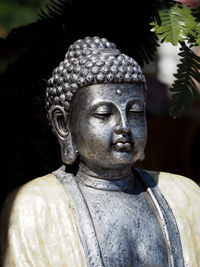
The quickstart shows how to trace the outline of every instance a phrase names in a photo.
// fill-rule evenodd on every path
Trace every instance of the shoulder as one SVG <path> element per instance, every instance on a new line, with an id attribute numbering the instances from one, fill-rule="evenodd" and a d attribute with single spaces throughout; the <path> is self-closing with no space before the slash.
<path id="1" fill-rule="evenodd" d="M 32 180 L 11 193 L 6 200 L 1 211 L 0 226 L 0 236 L 1 242 L 9 237 L 10 242 L 15 239 L 20 240 L 26 237 L 26 241 L 32 238 L 36 238 L 37 235 L 41 236 L 45 233 L 48 237 L 52 235 L 51 229 L 56 228 L 57 221 L 60 225 L 64 225 L 64 220 L 67 221 L 71 216 L 70 206 L 68 196 L 65 191 L 65 190 L 53 174 L 49 174 Z"/>
<path id="2" fill-rule="evenodd" d="M 163 193 L 165 195 L 169 195 L 174 198 L 178 200 L 179 199 L 185 203 L 188 202 L 188 204 L 192 204 L 189 202 L 195 202 L 195 201 L 199 202 L 199 206 L 200 204 L 200 187 L 194 182 L 190 179 L 186 177 L 179 175 L 163 172 L 147 171 L 153 178 Z"/>
<path id="3" fill-rule="evenodd" d="M 176 206 L 178 205 L 182 205 L 182 209 L 183 208 L 193 205 L 194 203 L 199 211 L 200 209 L 200 188 L 195 182 L 190 179 L 183 176 L 165 172 L 152 171 L 139 169 L 140 174 L 145 176 L 145 172 L 149 174 L 153 179 L 155 183 L 152 184 L 152 186 L 156 184 L 168 202 L 172 204 L 172 201 Z M 147 178 L 145 179 L 148 179 L 148 175 Z"/>
<path id="4" fill-rule="evenodd" d="M 54 212 L 52 211 L 61 205 L 59 204 L 65 202 L 63 203 L 69 202 L 65 191 L 63 187 L 52 173 L 47 175 L 43 176 L 30 181 L 19 188 L 10 193 L 5 202 L 2 208 L 1 213 L 1 224 L 7 221 L 8 224 L 12 224 L 21 220 L 27 221 L 29 224 L 31 216 L 39 216 L 44 218 Z"/>
<path id="5" fill-rule="evenodd" d="M 1 260 L 4 264 L 1 266 L 27 266 L 28 261 L 34 266 L 86 266 L 83 250 L 77 231 L 76 226 L 71 209 L 69 197 L 64 188 L 53 174 L 50 174 L 31 181 L 21 187 L 10 194 L 5 203 L 1 213 L 0 238 L 0 248 Z"/>
<path id="6" fill-rule="evenodd" d="M 4 204 L 4 206 L 10 206 L 12 202 L 12 207 L 18 207 L 18 206 L 23 208 L 28 205 L 30 206 L 32 204 L 36 202 L 44 202 L 46 198 L 47 199 L 55 198 L 55 195 L 61 191 L 62 190 L 56 178 L 53 174 L 49 174 L 35 179 L 14 190 L 14 191 L 9 194 Z"/>
<path id="7" fill-rule="evenodd" d="M 164 172 L 156 172 L 148 171 L 148 172 L 154 179 L 165 198 L 172 208 L 178 207 L 182 212 L 187 212 L 195 213 L 199 218 L 200 210 L 200 187 L 194 182 L 190 179 L 183 176 Z"/>

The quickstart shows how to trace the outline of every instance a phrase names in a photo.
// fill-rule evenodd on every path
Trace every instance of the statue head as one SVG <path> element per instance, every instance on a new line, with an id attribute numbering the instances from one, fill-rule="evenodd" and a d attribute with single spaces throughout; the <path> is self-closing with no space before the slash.
<path id="1" fill-rule="evenodd" d="M 52 77 L 49 79 L 46 94 L 46 106 L 49 120 L 60 143 L 62 159 L 65 164 L 72 164 L 76 159 L 78 154 L 81 160 L 89 167 L 96 168 L 118 168 L 123 166 L 130 165 L 143 158 L 147 135 L 146 126 L 145 110 L 146 84 L 144 76 L 141 69 L 135 60 L 126 55 L 121 53 L 117 48 L 115 44 L 108 42 L 105 38 L 93 37 L 94 38 L 86 37 L 85 39 L 76 41 L 69 49 L 65 56 L 65 58 L 56 69 L 54 69 Z"/>

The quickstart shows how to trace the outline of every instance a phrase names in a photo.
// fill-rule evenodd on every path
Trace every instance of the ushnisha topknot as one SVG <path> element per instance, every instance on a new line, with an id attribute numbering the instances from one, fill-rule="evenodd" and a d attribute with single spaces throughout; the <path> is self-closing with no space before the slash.
<path id="1" fill-rule="evenodd" d="M 48 111 L 55 106 L 60 106 L 64 107 L 65 111 L 69 113 L 71 99 L 76 92 L 81 88 L 87 85 L 107 83 L 136 83 L 142 85 L 144 90 L 146 89 L 146 85 L 145 78 L 141 69 L 137 62 L 133 59 L 126 55 L 121 53 L 117 48 L 115 44 L 110 42 L 106 38 L 92 37 L 86 37 L 86 38 L 78 40 L 72 45 L 70 46 L 68 51 L 65 56 L 65 58 L 58 67 L 54 69 L 52 77 L 48 81 L 48 86 L 46 92 L 46 107 Z"/>

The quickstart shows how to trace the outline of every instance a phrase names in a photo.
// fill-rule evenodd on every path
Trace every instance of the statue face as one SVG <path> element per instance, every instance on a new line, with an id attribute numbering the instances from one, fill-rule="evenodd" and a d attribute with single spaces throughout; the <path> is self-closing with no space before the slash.
<path id="1" fill-rule="evenodd" d="M 131 165 L 139 159 L 143 153 L 145 147 L 147 134 L 146 123 L 144 98 L 142 88 L 133 84 L 124 83 L 126 84 L 101 84 L 88 86 L 81 89 L 75 94 L 72 100 L 68 123 L 68 127 L 71 133 L 73 142 L 78 150 L 81 160 L 89 167 L 95 169 L 118 169 Z"/>

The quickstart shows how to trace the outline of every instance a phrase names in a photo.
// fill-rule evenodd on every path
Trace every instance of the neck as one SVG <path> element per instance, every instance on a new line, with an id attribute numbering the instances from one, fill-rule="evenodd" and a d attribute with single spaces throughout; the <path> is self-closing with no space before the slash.
<path id="1" fill-rule="evenodd" d="M 132 177 L 132 173 L 131 166 L 121 169 L 103 169 L 103 168 L 99 170 L 99 169 L 89 167 L 84 164 L 85 163 L 80 162 L 79 167 L 79 172 L 78 170 L 77 176 L 85 176 L 91 178 L 107 180 L 118 180 L 125 179 L 129 177 Z"/>

